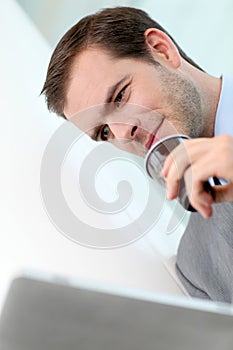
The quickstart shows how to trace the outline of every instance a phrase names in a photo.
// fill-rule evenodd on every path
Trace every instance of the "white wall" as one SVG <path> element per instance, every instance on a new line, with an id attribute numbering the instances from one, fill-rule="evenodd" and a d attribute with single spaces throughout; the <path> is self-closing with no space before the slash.
<path id="1" fill-rule="evenodd" d="M 233 57 L 233 43 L 232 39 L 233 31 L 233 23 L 232 19 L 233 9 L 233 4 L 232 0 L 198 0 L 194 1 L 190 0 L 136 0 L 134 3 L 136 7 L 137 4 L 157 19 L 173 36 L 188 55 L 192 58 L 209 73 L 215 75 L 219 75 L 225 72 L 233 74 L 232 55 Z"/>
<path id="2" fill-rule="evenodd" d="M 233 9 L 233 0 L 224 0 L 220 1 L 216 0 L 143 0 L 90 0 L 86 1 L 66 0 L 42 0 L 38 1 L 22 0 L 17 0 L 28 12 L 49 42 L 53 47 L 65 31 L 81 17 L 98 10 L 103 7 L 121 5 L 132 6 L 141 8 L 147 11 L 153 18 L 161 23 L 170 32 L 185 51 L 189 55 L 200 65 L 211 74 L 218 75 L 224 72 L 233 74 L 232 55 L 233 57 L 233 44 L 232 40 L 233 30 L 233 23 L 232 19 Z"/>

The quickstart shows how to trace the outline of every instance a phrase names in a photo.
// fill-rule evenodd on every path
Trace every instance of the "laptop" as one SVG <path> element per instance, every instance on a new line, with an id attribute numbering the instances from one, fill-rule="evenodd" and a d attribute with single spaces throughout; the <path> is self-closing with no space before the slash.
<path id="1" fill-rule="evenodd" d="M 181 297 L 171 297 L 127 290 L 122 291 L 90 286 L 72 281 L 28 276 L 22 276 L 14 279 L 9 289 L 2 311 L 0 319 L 0 350 L 7 350 L 156 350 L 208 350 L 233 350 L 233 311 L 231 306 L 198 300 L 191 300 Z"/>

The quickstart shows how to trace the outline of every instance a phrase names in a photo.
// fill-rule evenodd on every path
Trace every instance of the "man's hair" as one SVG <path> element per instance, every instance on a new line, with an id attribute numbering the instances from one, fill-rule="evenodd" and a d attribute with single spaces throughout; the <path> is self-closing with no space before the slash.
<path id="1" fill-rule="evenodd" d="M 49 110 L 54 112 L 61 116 L 65 117 L 63 112 L 66 99 L 67 86 L 69 82 L 70 71 L 75 57 L 84 50 L 90 47 L 96 47 L 101 48 L 108 52 L 113 58 L 133 58 L 155 63 L 145 42 L 144 32 L 149 28 L 155 28 L 161 30 L 169 36 L 176 46 L 181 56 L 188 62 L 197 68 L 202 70 L 193 60 L 188 57 L 164 28 L 155 21 L 149 17 L 147 13 L 139 9 L 128 7 L 117 7 L 113 8 L 107 8 L 100 11 L 95 14 L 87 16 L 82 19 L 69 30 L 61 39 L 57 45 L 52 55 L 49 65 L 45 82 L 41 93 L 45 94 L 47 105 Z"/>

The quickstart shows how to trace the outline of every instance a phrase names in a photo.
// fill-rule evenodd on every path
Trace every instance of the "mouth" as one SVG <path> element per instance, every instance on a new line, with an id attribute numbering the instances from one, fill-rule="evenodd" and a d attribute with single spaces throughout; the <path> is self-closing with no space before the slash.
<path id="1" fill-rule="evenodd" d="M 152 146 L 152 145 L 156 143 L 158 140 L 159 142 L 158 134 L 160 129 L 163 122 L 163 119 L 160 123 L 152 133 L 150 133 L 144 145 L 144 146 L 148 151 Z"/>

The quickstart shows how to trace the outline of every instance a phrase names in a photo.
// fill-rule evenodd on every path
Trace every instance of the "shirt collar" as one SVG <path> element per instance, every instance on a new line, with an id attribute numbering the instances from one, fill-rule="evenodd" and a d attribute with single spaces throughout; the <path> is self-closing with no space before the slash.
<path id="1" fill-rule="evenodd" d="M 228 76 L 222 76 L 222 85 L 220 97 L 217 110 L 215 124 L 215 136 L 222 134 L 228 134 L 232 136 L 233 136 L 233 78 Z"/>

